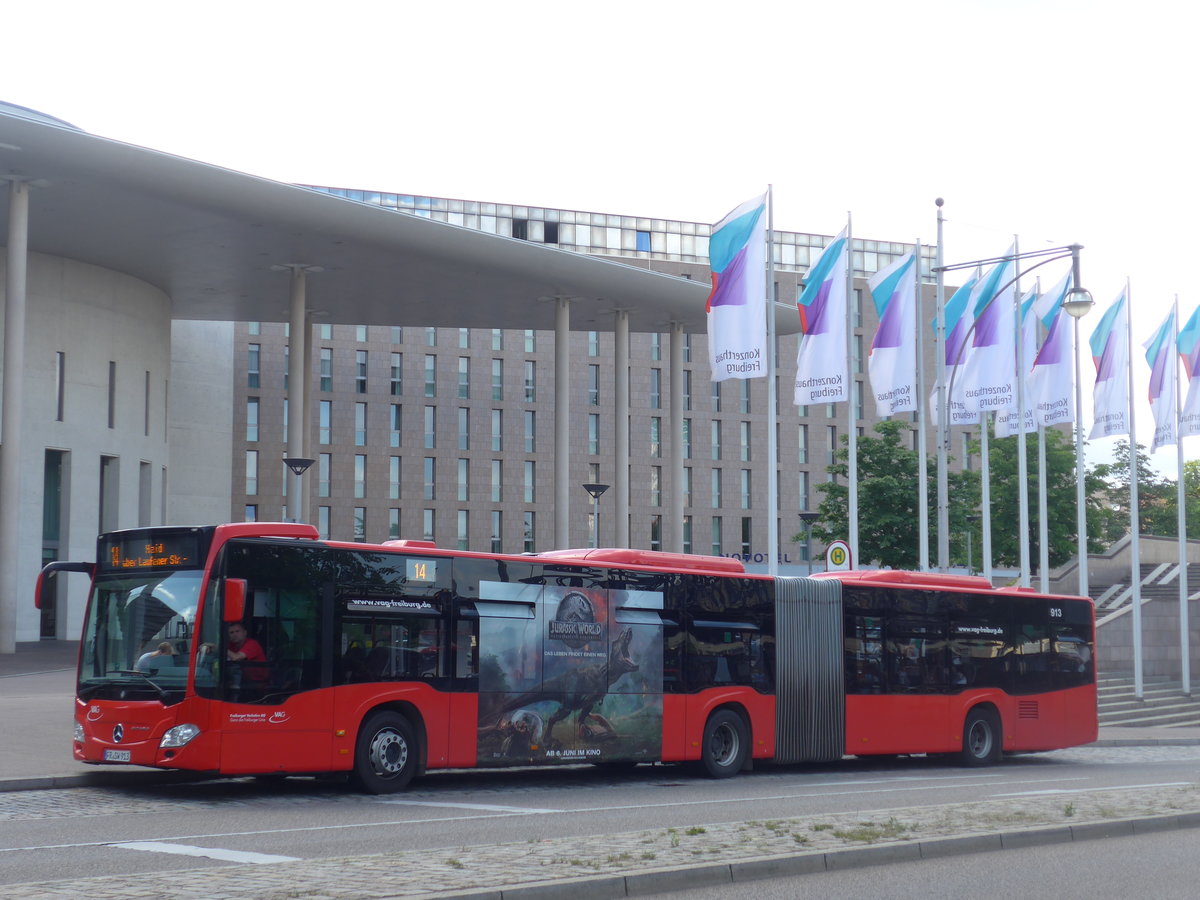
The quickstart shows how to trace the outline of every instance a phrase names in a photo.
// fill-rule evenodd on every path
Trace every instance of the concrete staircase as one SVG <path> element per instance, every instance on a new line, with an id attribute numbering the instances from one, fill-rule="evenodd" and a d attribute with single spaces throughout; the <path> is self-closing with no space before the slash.
<path id="1" fill-rule="evenodd" d="M 1187 697 L 1182 694 L 1180 683 L 1160 680 L 1143 679 L 1143 699 L 1135 698 L 1133 676 L 1101 675 L 1098 680 L 1099 725 L 1104 726 L 1142 727 L 1147 726 L 1200 726 L 1200 686 L 1193 680 L 1193 697 Z"/>

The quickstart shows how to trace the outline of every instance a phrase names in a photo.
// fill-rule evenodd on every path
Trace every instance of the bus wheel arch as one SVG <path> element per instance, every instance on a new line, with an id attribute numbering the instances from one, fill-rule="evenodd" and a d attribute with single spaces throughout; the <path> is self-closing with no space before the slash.
<path id="1" fill-rule="evenodd" d="M 379 794 L 398 792 L 407 786 L 415 776 L 424 771 L 426 747 L 424 723 L 414 709 L 401 703 L 374 708 L 363 718 L 355 743 L 351 778 L 355 785 L 368 793 Z"/>
<path id="2" fill-rule="evenodd" d="M 700 757 L 696 767 L 700 773 L 710 778 L 718 779 L 731 777 L 749 766 L 751 755 L 751 735 L 748 717 L 740 707 L 733 705 L 719 706 L 709 714 L 705 723 L 701 740 Z"/>
<path id="3" fill-rule="evenodd" d="M 999 711 L 992 703 L 979 703 L 968 709 L 964 718 L 962 734 L 962 748 L 959 756 L 962 764 L 968 767 L 979 767 L 993 765 L 999 762 L 1002 756 L 1003 740 L 1002 719 Z"/>

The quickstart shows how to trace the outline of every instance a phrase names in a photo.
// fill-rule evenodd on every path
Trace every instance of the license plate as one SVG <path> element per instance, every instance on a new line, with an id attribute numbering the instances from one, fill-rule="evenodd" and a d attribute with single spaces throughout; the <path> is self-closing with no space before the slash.
<path id="1" fill-rule="evenodd" d="M 104 751 L 104 760 L 107 762 L 131 762 L 131 750 L 119 750 L 109 749 Z"/>

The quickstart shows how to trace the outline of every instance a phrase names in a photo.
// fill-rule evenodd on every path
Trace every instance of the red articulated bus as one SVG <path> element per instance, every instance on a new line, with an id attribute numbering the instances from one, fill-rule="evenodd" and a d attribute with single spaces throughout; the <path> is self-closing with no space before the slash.
<path id="1" fill-rule="evenodd" d="M 719 779 L 761 762 L 825 762 L 848 755 L 957 753 L 966 765 L 991 765 L 1006 751 L 1049 750 L 1087 743 L 1097 738 L 1093 605 L 1089 599 L 993 588 L 982 578 L 894 571 L 853 571 L 798 578 L 750 575 L 733 559 L 624 549 L 563 550 L 523 556 L 449 551 L 427 542 L 393 541 L 378 545 L 321 541 L 314 527 L 300 524 L 247 523 L 124 530 L 99 536 L 96 563 L 50 563 L 39 580 L 57 570 L 90 572 L 93 581 L 81 642 L 74 730 L 74 758 L 89 764 L 117 763 L 235 775 L 347 773 L 364 791 L 395 792 L 426 769 L 577 763 L 682 762 Z"/>

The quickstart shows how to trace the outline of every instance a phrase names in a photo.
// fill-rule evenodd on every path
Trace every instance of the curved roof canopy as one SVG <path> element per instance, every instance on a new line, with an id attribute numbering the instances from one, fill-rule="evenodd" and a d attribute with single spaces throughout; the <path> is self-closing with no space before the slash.
<path id="1" fill-rule="evenodd" d="M 628 310 L 633 331 L 663 331 L 676 321 L 688 332 L 704 332 L 708 285 L 623 264 L 403 214 L 89 134 L 50 117 L 0 103 L 0 181 L 22 179 L 31 183 L 29 250 L 73 259 L 120 271 L 159 287 L 172 298 L 174 319 L 287 321 L 289 277 L 279 266 L 299 263 L 320 268 L 308 280 L 309 305 L 327 312 L 326 322 L 553 329 L 556 297 L 572 299 L 571 324 L 576 329 L 611 330 L 615 308 Z M 7 214 L 0 216 L 0 238 L 7 242 Z"/>

